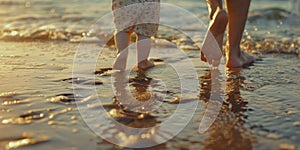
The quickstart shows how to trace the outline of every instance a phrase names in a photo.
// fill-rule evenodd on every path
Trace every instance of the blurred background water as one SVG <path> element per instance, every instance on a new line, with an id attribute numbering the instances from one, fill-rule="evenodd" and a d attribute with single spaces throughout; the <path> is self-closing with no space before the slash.
<path id="1" fill-rule="evenodd" d="M 111 11 L 111 2 L 108 0 L 67 0 L 63 1 L 53 0 L 2 0 L 0 3 L 0 14 L 1 18 L 0 25 L 1 32 L 0 33 L 1 39 L 11 39 L 15 40 L 22 39 L 45 39 L 66 40 L 70 40 L 76 36 L 83 36 L 88 32 L 90 27 L 100 18 Z M 299 18 L 296 14 L 298 8 L 296 2 L 298 1 L 278 0 L 252 0 L 245 37 L 249 39 L 280 38 L 284 37 L 295 38 L 299 37 L 300 31 L 298 25 L 300 22 Z M 161 2 L 177 5 L 193 13 L 206 24 L 208 24 L 208 13 L 205 1 L 191 0 L 187 1 L 171 0 L 162 0 Z M 184 18 L 177 18 L 176 22 L 182 22 Z"/>

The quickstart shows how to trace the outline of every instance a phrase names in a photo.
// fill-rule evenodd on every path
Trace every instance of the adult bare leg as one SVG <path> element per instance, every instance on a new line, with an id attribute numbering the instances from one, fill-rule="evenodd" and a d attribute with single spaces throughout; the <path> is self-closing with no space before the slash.
<path id="1" fill-rule="evenodd" d="M 206 0 L 208 7 L 210 20 L 208 33 L 206 35 L 204 40 L 202 44 L 201 51 L 201 60 L 203 61 L 207 61 L 207 58 L 204 56 L 203 51 L 207 50 L 208 52 L 212 50 L 210 49 L 217 49 L 221 51 L 222 51 L 222 47 L 224 35 L 225 30 L 227 25 L 228 19 L 227 14 L 225 10 L 223 10 L 222 1 L 223 0 Z M 214 40 L 217 42 L 218 46 L 219 47 L 215 47 L 210 44 L 214 44 L 214 42 L 209 40 Z"/>
<path id="2" fill-rule="evenodd" d="M 226 52 L 227 61 L 226 64 L 227 67 L 232 68 L 242 67 L 249 64 L 254 62 L 254 57 L 250 55 L 245 53 L 241 51 L 240 45 L 245 26 L 248 14 L 250 3 L 251 0 L 226 0 L 226 4 L 227 8 L 229 22 L 228 25 L 228 33 L 227 38 L 228 44 L 228 48 Z"/>

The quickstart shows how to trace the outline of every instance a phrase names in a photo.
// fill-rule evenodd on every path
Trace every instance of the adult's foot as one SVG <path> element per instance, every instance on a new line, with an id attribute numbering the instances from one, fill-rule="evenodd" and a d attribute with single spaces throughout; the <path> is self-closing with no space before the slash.
<path id="1" fill-rule="evenodd" d="M 207 59 L 204 54 L 203 51 L 209 52 L 210 51 L 219 50 L 217 51 L 222 51 L 222 47 L 224 34 L 228 21 L 228 17 L 226 11 L 218 7 L 213 14 L 212 19 L 210 22 L 209 29 L 210 34 L 208 32 L 202 44 L 201 51 L 200 49 L 201 60 L 205 62 L 207 62 Z M 215 40 L 217 42 L 218 46 L 219 47 L 213 47 L 216 45 L 212 45 L 210 44 L 215 44 Z M 215 48 L 212 50 L 208 48 L 210 48 Z M 212 36 L 214 37 L 211 37 Z"/>
<path id="2" fill-rule="evenodd" d="M 230 49 L 227 50 L 226 61 L 226 67 L 231 68 L 241 68 L 251 65 L 256 60 L 254 56 L 251 55 L 244 52 L 238 47 L 238 50 Z M 238 53 L 233 53 L 233 52 L 237 52 Z"/>
<path id="3" fill-rule="evenodd" d="M 255 63 L 253 62 L 259 59 L 247 53 L 242 50 L 241 49 L 241 53 L 243 60 L 244 58 L 244 62 L 245 62 L 250 65 L 250 64 Z"/>

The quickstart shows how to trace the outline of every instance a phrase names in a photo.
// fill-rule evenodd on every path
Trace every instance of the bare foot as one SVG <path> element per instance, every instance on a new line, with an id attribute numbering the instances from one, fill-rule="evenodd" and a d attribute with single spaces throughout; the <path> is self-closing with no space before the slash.
<path id="1" fill-rule="evenodd" d="M 253 56 L 241 50 L 241 54 L 243 59 L 245 60 L 243 61 L 247 63 L 245 64 L 250 64 L 255 63 L 253 62 L 257 60 L 258 59 Z"/>
<path id="2" fill-rule="evenodd" d="M 241 54 L 235 55 L 230 55 L 229 57 L 229 53 L 226 57 L 226 67 L 231 68 L 243 68 L 246 63 L 244 59 L 242 58 Z"/>
<path id="3" fill-rule="evenodd" d="M 229 50 L 228 48 L 228 53 L 226 57 L 227 57 L 226 60 L 226 67 L 231 68 L 241 68 L 251 65 L 256 59 L 255 57 L 251 55 L 246 53 L 239 48 L 239 50 L 231 50 L 233 49 Z M 234 52 L 238 52 L 237 54 L 235 53 L 231 53 Z"/>
<path id="4" fill-rule="evenodd" d="M 138 63 L 137 69 L 138 68 L 139 69 L 146 70 L 150 68 L 154 67 L 154 63 L 146 59 Z"/>
<path id="5" fill-rule="evenodd" d="M 228 19 L 228 17 L 226 11 L 219 8 L 218 7 L 215 11 L 209 26 L 209 31 L 211 32 L 207 34 L 203 42 L 201 50 L 200 49 L 201 55 L 201 60 L 205 62 L 207 62 L 207 59 L 204 54 L 203 51 L 213 51 L 211 50 L 204 50 L 207 48 L 212 48 L 212 45 L 210 44 L 215 44 L 210 40 L 215 40 L 217 43 L 219 47 L 218 50 L 221 50 L 222 48 L 224 33 L 227 25 Z M 211 36 L 212 34 L 213 38 L 209 36 Z"/>

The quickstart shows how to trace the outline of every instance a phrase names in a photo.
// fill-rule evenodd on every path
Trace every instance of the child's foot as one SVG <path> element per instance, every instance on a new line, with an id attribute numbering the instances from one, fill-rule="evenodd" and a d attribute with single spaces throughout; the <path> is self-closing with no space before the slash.
<path id="1" fill-rule="evenodd" d="M 137 69 L 138 68 L 139 69 L 146 70 L 150 68 L 154 67 L 154 63 L 146 59 L 138 63 Z"/>
<path id="2" fill-rule="evenodd" d="M 204 48 L 208 48 L 213 46 L 207 46 L 207 44 L 211 44 L 214 42 L 211 42 L 212 38 L 208 37 L 209 35 L 213 35 L 214 39 L 217 43 L 219 47 L 220 51 L 222 48 L 224 33 L 225 32 L 228 20 L 228 17 L 226 11 L 219 8 L 218 7 L 215 11 L 209 26 L 209 30 L 211 34 L 208 34 L 204 40 L 202 46 L 201 51 L 200 49 L 201 55 L 201 60 L 205 62 L 207 62 L 207 58 L 205 56 L 203 52 Z M 212 50 L 208 50 L 206 51 L 210 51 Z"/>

